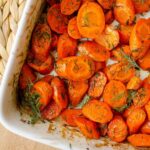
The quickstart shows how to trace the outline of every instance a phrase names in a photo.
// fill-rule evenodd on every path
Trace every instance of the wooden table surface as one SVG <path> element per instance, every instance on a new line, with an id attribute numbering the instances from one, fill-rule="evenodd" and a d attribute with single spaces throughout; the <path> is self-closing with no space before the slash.
<path id="1" fill-rule="evenodd" d="M 21 137 L 16 135 L 12 133 L 7 130 L 0 124 L 0 150 L 57 150 L 59 149 L 55 149 L 45 145 L 37 143 Z"/>

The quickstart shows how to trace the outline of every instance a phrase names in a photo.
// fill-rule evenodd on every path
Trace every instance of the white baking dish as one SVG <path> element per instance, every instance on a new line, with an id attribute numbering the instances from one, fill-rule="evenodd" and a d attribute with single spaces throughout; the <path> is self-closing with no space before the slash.
<path id="1" fill-rule="evenodd" d="M 66 127 L 62 126 L 62 122 L 58 120 L 56 123 L 47 123 L 43 124 L 43 123 L 35 125 L 36 126 L 29 125 L 20 121 L 20 114 L 16 106 L 16 90 L 18 77 L 25 58 L 28 47 L 29 42 L 33 28 L 37 19 L 41 12 L 42 8 L 44 4 L 44 0 L 28 0 L 25 8 L 23 16 L 21 20 L 15 41 L 12 49 L 10 55 L 4 76 L 1 84 L 0 105 L 0 121 L 3 125 L 7 129 L 14 133 L 32 140 L 52 146 L 58 148 L 65 150 L 94 150 L 101 149 L 106 150 L 115 149 L 120 150 L 131 149 L 135 149 L 127 143 L 122 144 L 118 144 L 111 142 L 107 139 L 100 138 L 100 140 L 88 140 L 84 138 L 81 134 L 75 131 L 71 128 L 66 130 Z M 56 129 L 52 132 L 48 134 L 48 128 L 49 124 L 51 124 L 51 128 Z"/>

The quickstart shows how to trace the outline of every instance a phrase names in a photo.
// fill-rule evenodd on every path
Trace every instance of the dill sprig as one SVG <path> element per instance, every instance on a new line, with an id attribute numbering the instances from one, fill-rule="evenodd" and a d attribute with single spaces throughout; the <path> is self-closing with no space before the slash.
<path id="1" fill-rule="evenodd" d="M 77 108 L 81 108 L 92 98 L 90 96 L 86 95 L 81 102 L 77 107 Z"/>

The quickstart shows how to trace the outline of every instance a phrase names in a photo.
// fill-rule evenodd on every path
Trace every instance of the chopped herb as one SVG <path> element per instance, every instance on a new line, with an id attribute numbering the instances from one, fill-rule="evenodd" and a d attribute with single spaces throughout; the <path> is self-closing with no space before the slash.
<path id="1" fill-rule="evenodd" d="M 90 100 L 90 96 L 86 95 L 81 102 L 77 107 L 77 108 L 81 108 Z"/>
<path id="2" fill-rule="evenodd" d="M 122 92 L 118 94 L 110 100 L 115 101 L 116 101 L 121 99 L 124 95 L 126 93 Z"/>

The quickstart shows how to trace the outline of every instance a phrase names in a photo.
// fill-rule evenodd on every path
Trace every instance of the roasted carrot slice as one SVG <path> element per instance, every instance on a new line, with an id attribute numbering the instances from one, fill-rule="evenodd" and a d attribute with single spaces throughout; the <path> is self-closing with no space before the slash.
<path id="1" fill-rule="evenodd" d="M 82 37 L 78 29 L 77 24 L 77 17 L 73 17 L 73 18 L 69 20 L 68 27 L 68 32 L 69 36 L 73 38 L 74 39 L 80 39 Z"/>
<path id="2" fill-rule="evenodd" d="M 111 50 L 115 48 L 119 43 L 119 34 L 117 30 L 115 30 L 110 24 L 109 26 L 107 25 L 103 33 L 99 34 L 97 34 L 97 37 L 95 39 L 96 42 L 101 45 L 105 47 L 106 49 Z"/>
<path id="3" fill-rule="evenodd" d="M 129 42 L 130 36 L 134 26 L 132 25 L 120 25 L 118 30 L 120 38 L 120 42 L 123 44 L 128 44 Z"/>
<path id="4" fill-rule="evenodd" d="M 48 25 L 46 24 L 38 24 L 35 28 L 32 35 L 31 44 L 32 50 L 36 58 L 47 57 L 49 55 L 51 43 L 51 31 Z"/>
<path id="5" fill-rule="evenodd" d="M 112 8 L 114 4 L 114 0 L 97 0 L 100 5 L 105 9 L 111 9 Z"/>
<path id="6" fill-rule="evenodd" d="M 108 135 L 110 138 L 112 140 L 116 142 L 122 142 L 126 139 L 128 132 L 127 126 L 125 122 L 121 116 L 115 116 L 111 121 L 108 126 Z"/>
<path id="7" fill-rule="evenodd" d="M 68 18 L 64 15 L 62 13 L 61 15 L 60 4 L 54 4 L 53 6 L 49 8 L 47 16 L 47 19 L 48 23 L 52 30 L 56 32 L 61 34 L 67 31 Z"/>
<path id="8" fill-rule="evenodd" d="M 150 134 L 150 121 L 146 121 L 141 128 L 141 132 L 145 134 Z"/>
<path id="9" fill-rule="evenodd" d="M 97 72 L 105 68 L 106 67 L 106 63 L 104 62 L 96 62 L 95 60 L 94 64 L 95 62 L 95 72 Z"/>
<path id="10" fill-rule="evenodd" d="M 142 107 L 146 104 L 147 104 L 150 98 L 150 89 L 147 87 L 144 86 L 140 88 L 135 95 L 134 99 L 133 100 L 134 105 L 137 107 Z"/>
<path id="11" fill-rule="evenodd" d="M 150 89 L 150 75 L 144 79 L 143 82 L 144 87 L 146 87 Z"/>
<path id="12" fill-rule="evenodd" d="M 145 106 L 145 108 L 149 122 L 150 120 L 150 100 Z"/>
<path id="13" fill-rule="evenodd" d="M 75 122 L 75 118 L 82 115 L 82 110 L 80 109 L 67 109 L 63 111 L 61 115 L 62 119 L 69 125 L 75 127 L 77 126 Z"/>
<path id="14" fill-rule="evenodd" d="M 82 134 L 88 138 L 93 139 L 99 139 L 100 137 L 100 132 L 98 126 L 98 124 L 92 121 L 87 119 L 84 117 L 77 117 L 76 119 L 75 117 L 75 122 L 78 127 L 82 133 Z"/>
<path id="15" fill-rule="evenodd" d="M 51 85 L 53 89 L 53 98 L 57 105 L 62 109 L 66 108 L 68 104 L 68 97 L 66 89 L 63 81 L 57 77 L 54 77 L 51 82 Z"/>
<path id="16" fill-rule="evenodd" d="M 59 2 L 59 0 L 47 0 L 47 3 L 51 6 Z"/>
<path id="17" fill-rule="evenodd" d="M 129 65 L 127 64 L 125 64 L 121 62 L 119 63 L 115 63 L 117 64 L 110 65 L 105 68 L 105 72 L 109 80 L 118 80 L 125 83 L 129 81 L 134 75 L 135 77 L 135 69 Z"/>
<path id="18" fill-rule="evenodd" d="M 133 23 L 135 17 L 135 13 L 134 6 L 132 2 L 132 0 L 116 0 L 116 5 L 115 3 L 114 11 L 115 19 L 119 22 L 124 25 L 129 25 Z"/>
<path id="19" fill-rule="evenodd" d="M 123 113 L 123 117 L 126 118 L 133 112 L 136 107 L 133 105 L 130 106 L 130 107 L 126 109 Z"/>
<path id="20" fill-rule="evenodd" d="M 61 109 L 56 103 L 54 100 L 52 100 L 45 109 L 41 112 L 42 118 L 49 120 L 55 119 L 56 118 L 60 115 L 61 111 Z"/>
<path id="21" fill-rule="evenodd" d="M 67 74 L 69 78 L 70 79 L 74 81 L 81 81 L 89 79 L 94 73 L 95 71 L 95 66 L 94 61 L 90 58 L 86 56 L 73 56 L 75 57 L 70 58 L 72 57 L 68 58 L 72 60 L 70 61 L 69 61 L 66 68 Z"/>
<path id="22" fill-rule="evenodd" d="M 90 38 L 94 38 L 104 30 L 105 24 L 105 19 L 104 14 L 102 9 L 97 3 L 93 2 L 85 2 L 87 3 L 83 3 L 78 12 L 77 19 L 77 24 L 80 34 L 84 37 Z"/>
<path id="23" fill-rule="evenodd" d="M 57 48 L 58 56 L 59 59 L 71 56 L 74 56 L 76 54 L 77 48 L 77 41 L 74 39 L 70 37 L 69 36 L 67 33 L 65 33 L 61 35 L 60 36 L 58 40 Z"/>
<path id="24" fill-rule="evenodd" d="M 127 85 L 127 89 L 130 90 L 135 90 L 139 89 L 142 83 L 142 81 L 139 77 L 135 76 L 131 78 Z"/>
<path id="25" fill-rule="evenodd" d="M 110 56 L 110 54 L 108 50 L 104 47 L 100 45 L 93 41 L 86 41 L 88 42 L 81 43 L 78 47 L 78 49 L 80 53 L 80 55 L 87 55 L 93 59 L 94 60 L 99 62 L 103 62 L 108 60 Z"/>
<path id="26" fill-rule="evenodd" d="M 51 86 L 51 85 L 44 81 L 40 81 L 36 82 L 33 86 L 33 90 L 32 88 L 33 92 L 34 92 L 38 94 L 39 94 L 40 98 L 39 97 L 39 102 L 41 106 L 40 107 L 41 110 L 48 105 L 48 104 L 51 100 L 52 98 L 53 90 Z"/>
<path id="27" fill-rule="evenodd" d="M 19 78 L 19 88 L 21 89 L 25 89 L 26 88 L 28 84 L 32 83 L 36 80 L 36 76 L 31 68 L 26 64 L 24 64 L 21 71 Z"/>
<path id="28" fill-rule="evenodd" d="M 88 2 L 95 2 L 95 0 L 82 0 L 82 4 Z"/>
<path id="29" fill-rule="evenodd" d="M 114 11 L 110 10 L 106 13 L 105 14 L 105 20 L 106 24 L 111 24 L 112 23 L 114 19 L 113 12 Z"/>
<path id="30" fill-rule="evenodd" d="M 127 138 L 128 142 L 132 144 L 133 146 L 144 147 L 149 147 L 150 145 L 150 141 L 149 143 L 150 139 L 150 135 L 144 134 L 134 134 L 132 135 Z"/>
<path id="31" fill-rule="evenodd" d="M 58 35 L 54 33 L 52 35 L 51 48 L 51 50 L 53 50 L 57 48 L 58 39 Z"/>
<path id="32" fill-rule="evenodd" d="M 110 107 L 115 108 L 121 107 L 125 105 L 126 104 L 127 96 L 127 91 L 125 86 L 122 82 L 113 80 L 110 81 L 110 82 L 106 84 L 103 95 L 104 102 L 106 102 Z"/>
<path id="33" fill-rule="evenodd" d="M 104 73 L 102 72 L 97 72 L 90 80 L 90 86 L 88 91 L 88 95 L 94 98 L 98 98 L 102 95 L 105 85 L 107 81 L 107 79 Z"/>
<path id="34" fill-rule="evenodd" d="M 84 116 L 85 116 L 89 119 L 96 122 L 101 123 L 106 123 L 110 121 L 112 119 L 113 115 L 113 114 L 110 107 L 105 103 L 97 100 L 90 100 L 88 103 L 83 106 L 82 112 Z"/>
<path id="35" fill-rule="evenodd" d="M 54 76 L 50 75 L 47 75 L 43 77 L 39 80 L 42 81 L 44 81 L 50 84 L 51 84 L 51 82 Z"/>
<path id="36" fill-rule="evenodd" d="M 130 134 L 133 134 L 137 132 L 144 122 L 146 118 L 146 114 L 144 110 L 140 108 L 135 108 L 137 109 L 133 109 L 135 110 L 131 112 L 127 118 L 127 125 L 129 129 Z"/>
<path id="37" fill-rule="evenodd" d="M 81 0 L 62 0 L 61 3 L 61 13 L 65 15 L 71 15 L 72 14 L 79 9 L 81 2 Z"/>
<path id="38" fill-rule="evenodd" d="M 69 99 L 72 105 L 75 106 L 80 103 L 83 97 L 88 89 L 88 81 L 69 81 L 68 88 Z"/>

